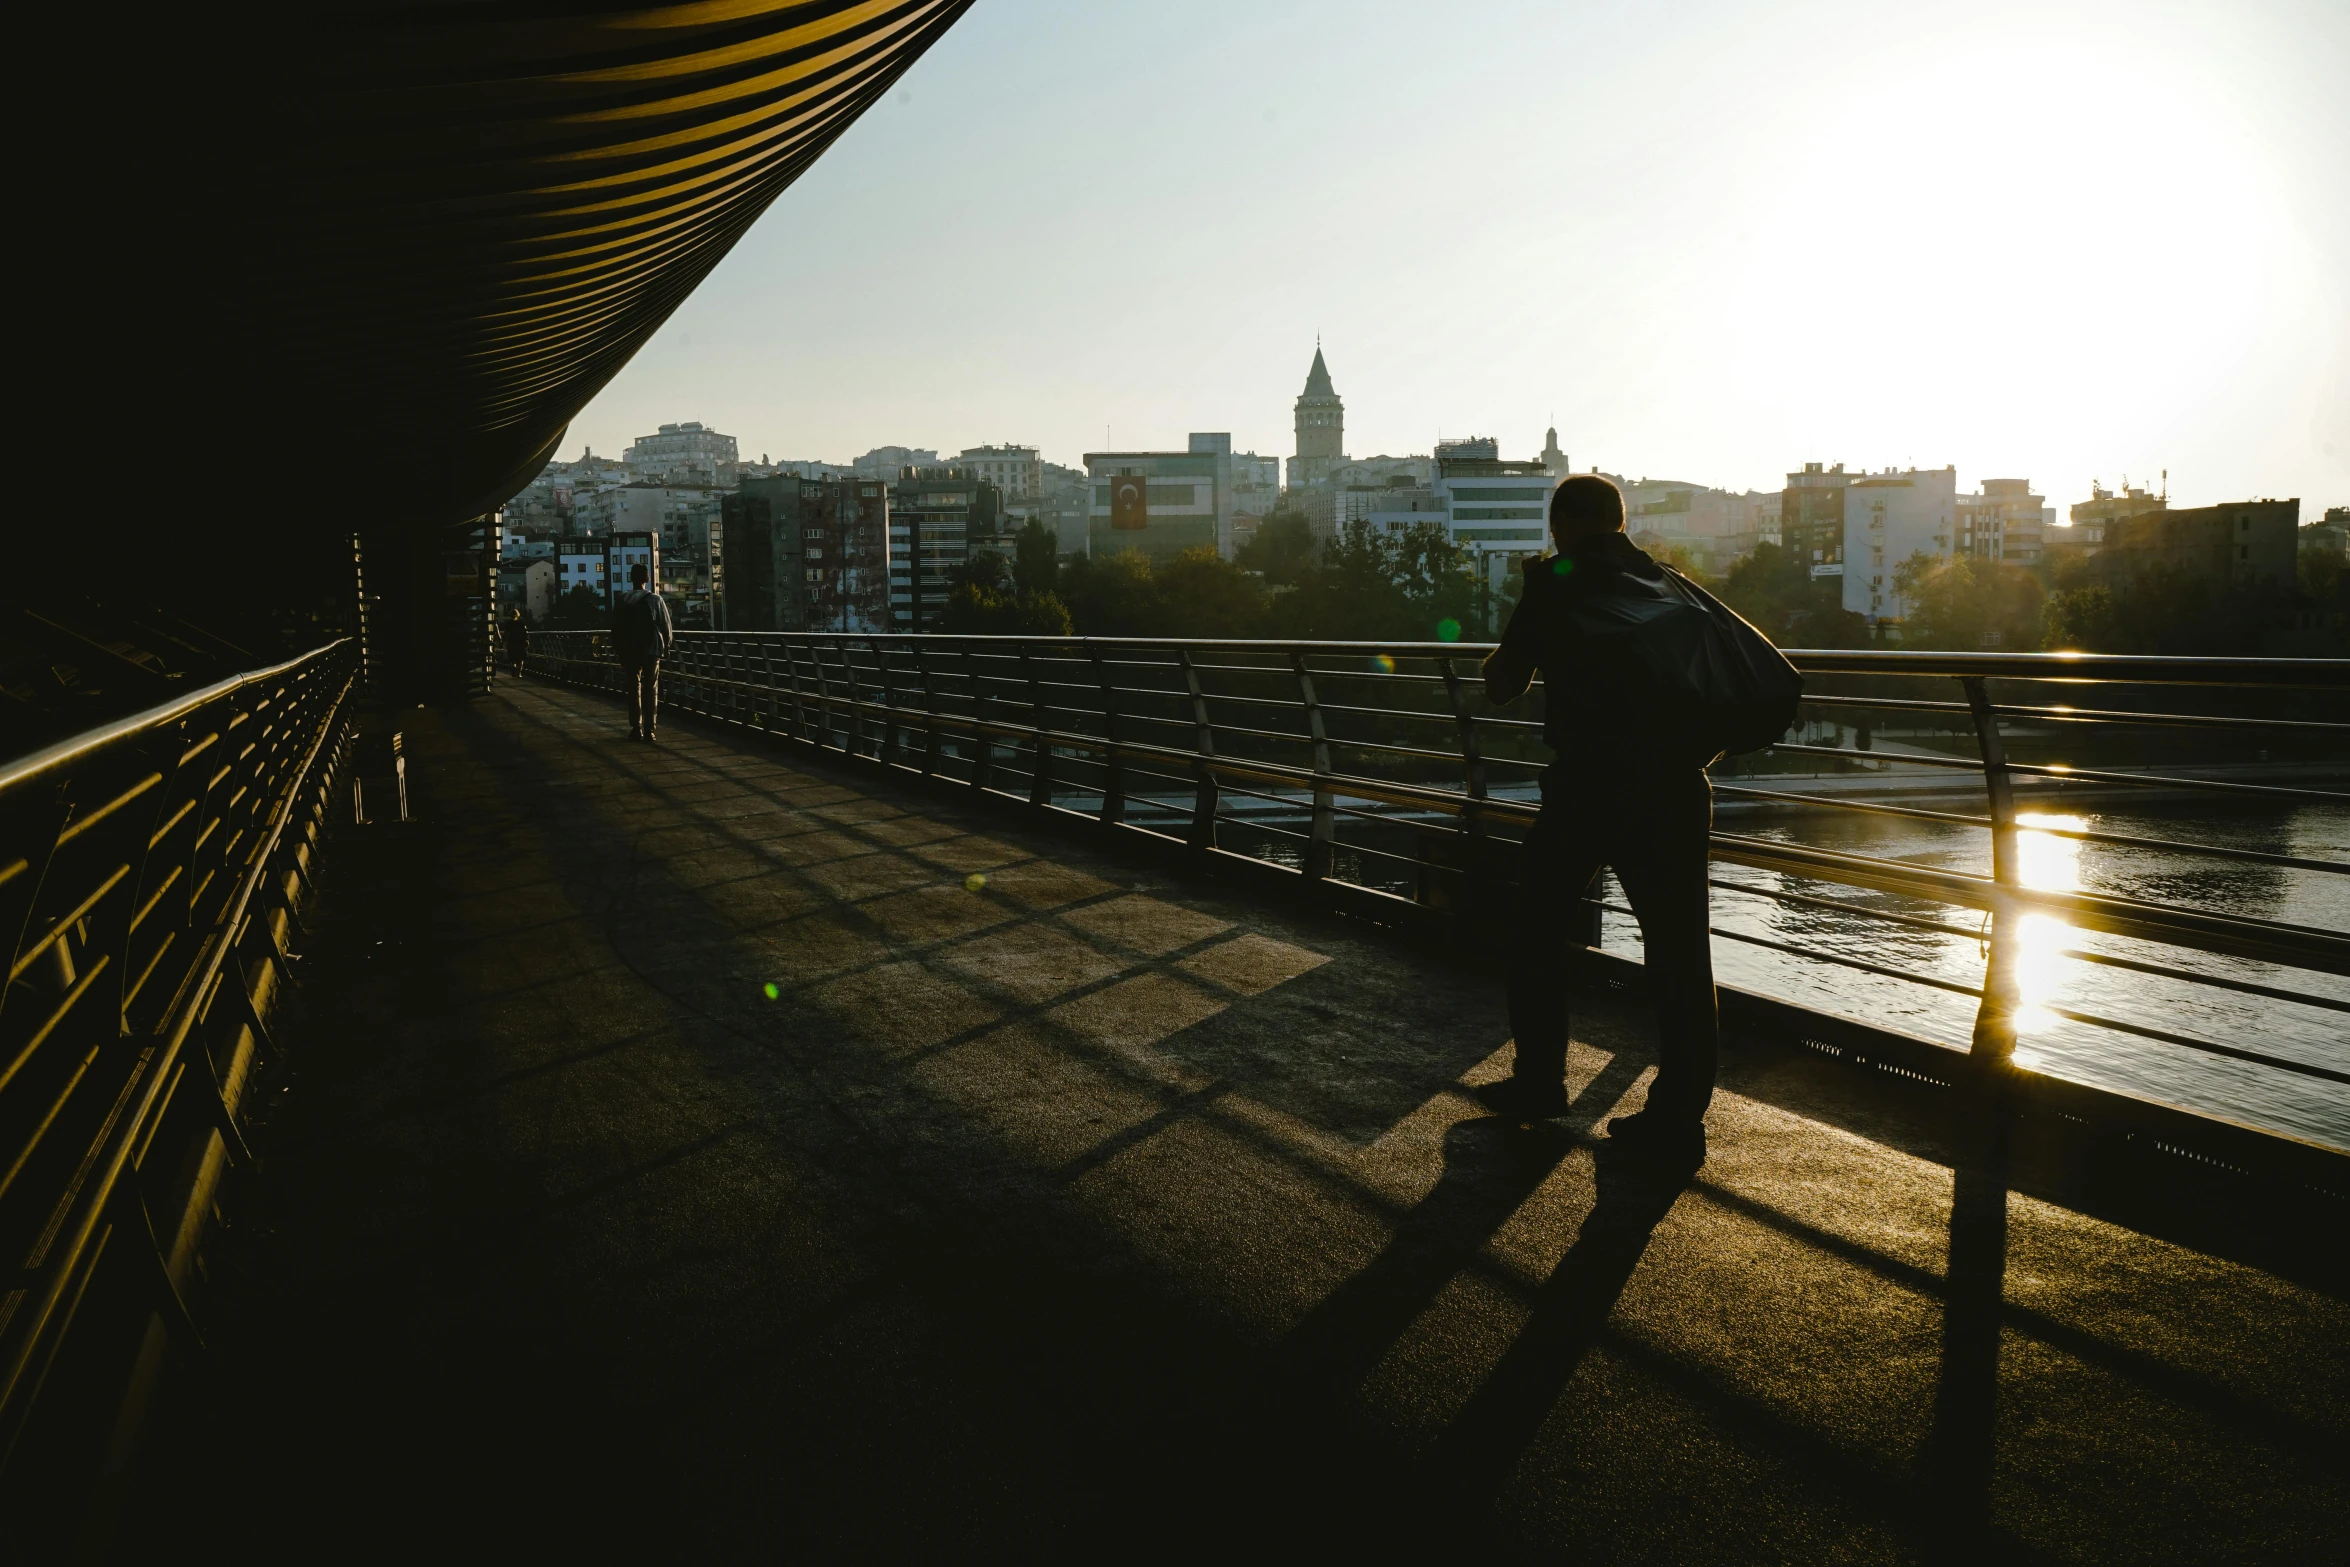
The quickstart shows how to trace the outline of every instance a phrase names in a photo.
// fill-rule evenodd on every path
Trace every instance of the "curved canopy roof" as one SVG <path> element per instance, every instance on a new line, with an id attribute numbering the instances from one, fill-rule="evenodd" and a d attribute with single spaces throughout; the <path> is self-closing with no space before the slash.
<path id="1" fill-rule="evenodd" d="M 272 6 L 269 76 L 294 88 L 234 111 L 255 150 L 234 243 L 251 250 L 215 261 L 243 316 L 229 337 L 259 409 L 293 438 L 367 470 L 349 497 L 355 523 L 422 525 L 460 520 L 504 501 L 539 469 L 571 420 L 713 267 L 758 215 L 963 12 L 970 0 L 722 0 L 629 7 L 531 0 L 361 5 L 322 16 Z"/>

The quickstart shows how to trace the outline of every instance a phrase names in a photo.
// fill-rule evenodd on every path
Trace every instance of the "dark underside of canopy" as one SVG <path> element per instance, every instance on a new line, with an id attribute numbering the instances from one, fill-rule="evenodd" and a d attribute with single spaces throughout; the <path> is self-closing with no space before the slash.
<path id="1" fill-rule="evenodd" d="M 267 431 L 267 447 L 332 474 L 334 529 L 443 526 L 502 503 L 539 469 L 577 411 L 617 372 L 769 204 L 963 12 L 970 0 L 782 4 L 761 0 L 619 7 L 505 2 L 274 9 L 233 22 L 240 35 L 196 40 L 208 63 L 171 84 L 183 125 L 225 157 L 158 148 L 158 161 L 186 172 L 208 251 L 185 276 L 210 280 L 180 308 L 208 317 L 209 357 L 237 424 Z"/>

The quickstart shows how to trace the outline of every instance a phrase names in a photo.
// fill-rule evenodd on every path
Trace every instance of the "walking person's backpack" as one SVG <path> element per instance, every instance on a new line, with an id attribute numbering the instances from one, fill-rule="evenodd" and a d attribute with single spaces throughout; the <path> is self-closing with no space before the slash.
<path id="1" fill-rule="evenodd" d="M 1803 677 L 1761 632 L 1681 572 L 1659 562 L 1656 579 L 1628 571 L 1616 573 L 1606 593 L 1577 594 L 1567 602 L 1577 629 L 1610 664 L 1636 682 L 1658 728 L 1686 737 L 1702 754 L 1737 754 L 1761 749 L 1779 740 L 1796 720 Z"/>

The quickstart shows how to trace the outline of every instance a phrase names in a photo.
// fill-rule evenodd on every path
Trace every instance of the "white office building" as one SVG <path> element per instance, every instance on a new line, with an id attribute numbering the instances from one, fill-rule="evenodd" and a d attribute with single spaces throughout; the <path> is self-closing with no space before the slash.
<path id="1" fill-rule="evenodd" d="M 1844 510 L 1843 607 L 1872 621 L 1905 619 L 1909 608 L 1894 587 L 1899 566 L 1916 556 L 1947 557 L 1953 552 L 1958 501 L 1955 467 L 1931 470 L 1887 470 L 1853 479 L 1846 488 Z"/>
<path id="2" fill-rule="evenodd" d="M 738 478 L 738 444 L 736 438 L 708 428 L 697 421 L 662 425 L 655 434 L 640 437 L 623 452 L 623 460 L 637 478 L 669 483 L 730 488 Z"/>
<path id="3" fill-rule="evenodd" d="M 1546 547 L 1550 496 L 1560 481 L 1540 460 L 1520 461 L 1499 459 L 1497 442 L 1488 437 L 1438 443 L 1429 490 L 1444 510 L 1450 538 L 1476 556 L 1479 574 L 1497 590 L 1505 583 L 1509 565 L 1522 556 L 1541 553 Z"/>
<path id="4" fill-rule="evenodd" d="M 951 465 L 981 480 L 994 484 L 1008 503 L 1024 502 L 1042 498 L 1044 494 L 1044 468 L 1038 448 L 1007 444 L 965 448 Z"/>

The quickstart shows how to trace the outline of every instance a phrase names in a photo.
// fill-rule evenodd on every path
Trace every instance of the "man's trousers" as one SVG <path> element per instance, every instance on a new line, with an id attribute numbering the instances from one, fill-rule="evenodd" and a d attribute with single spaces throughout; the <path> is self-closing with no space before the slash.
<path id="1" fill-rule="evenodd" d="M 1598 766 L 1555 764 L 1544 773 L 1541 814 L 1521 853 L 1521 882 L 1510 941 L 1508 1005 L 1516 1046 L 1516 1075 L 1532 1084 L 1555 1086 L 1562 1078 L 1570 1024 L 1568 944 L 1578 902 L 1588 894 L 1602 866 L 1613 867 L 1641 926 L 1647 970 L 1658 1013 L 1661 1065 L 1646 1102 L 1665 1121 L 1699 1120 L 1711 1100 L 1720 1042 L 1710 956 L 1707 847 L 1711 812 L 1710 785 L 1701 769 L 1659 775 Z"/>

